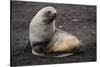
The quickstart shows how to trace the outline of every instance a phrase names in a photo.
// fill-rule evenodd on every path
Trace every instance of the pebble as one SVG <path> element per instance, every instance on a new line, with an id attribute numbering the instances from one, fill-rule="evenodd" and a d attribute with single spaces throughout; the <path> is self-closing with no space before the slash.
<path id="1" fill-rule="evenodd" d="M 78 36 L 80 33 L 81 32 L 77 32 Z"/>
<path id="2" fill-rule="evenodd" d="M 78 19 L 73 19 L 73 21 L 78 21 Z"/>
<path id="3" fill-rule="evenodd" d="M 58 26 L 61 28 L 62 28 L 62 26 Z"/>

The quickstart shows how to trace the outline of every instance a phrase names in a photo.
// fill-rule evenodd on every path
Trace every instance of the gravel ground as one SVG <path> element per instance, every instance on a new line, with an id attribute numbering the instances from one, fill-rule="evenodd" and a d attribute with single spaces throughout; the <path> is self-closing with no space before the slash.
<path id="1" fill-rule="evenodd" d="M 88 5 L 81 5 L 63 4 L 45 3 L 32 2 L 16 1 L 11 1 L 11 66 L 17 66 L 34 65 L 51 64 L 66 63 L 81 62 L 85 62 L 96 61 L 96 6 Z M 72 56 L 61 58 L 54 58 L 48 57 L 50 58 L 42 57 L 37 57 L 31 54 L 32 53 L 27 53 L 23 52 L 23 49 L 28 39 L 29 33 L 28 34 L 29 29 L 29 25 L 31 20 L 33 17 L 41 8 L 45 7 L 47 6 L 52 6 L 56 8 L 57 10 L 56 27 L 68 32 L 78 37 L 83 43 L 85 45 L 86 51 L 84 54 L 76 55 L 77 56 Z"/>

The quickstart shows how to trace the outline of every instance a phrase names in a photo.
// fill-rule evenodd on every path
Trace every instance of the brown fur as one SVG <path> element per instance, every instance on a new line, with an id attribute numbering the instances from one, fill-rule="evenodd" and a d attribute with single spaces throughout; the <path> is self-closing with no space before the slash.
<path id="1" fill-rule="evenodd" d="M 51 51 L 56 52 L 60 51 L 61 53 L 61 51 L 64 52 L 62 51 L 67 52 L 71 52 L 71 50 L 78 47 L 80 42 L 79 41 L 76 37 L 72 36 L 68 36 L 70 37 L 65 37 L 63 40 L 59 41 L 54 44 L 52 44 L 54 45 L 50 47 L 49 52 L 53 52 Z"/>
<path id="2" fill-rule="evenodd" d="M 62 34 L 66 32 L 64 32 L 62 33 L 57 33 L 60 34 L 58 38 L 57 36 L 58 39 L 54 42 L 56 43 L 54 43 L 49 47 L 48 52 L 66 52 L 70 53 L 74 50 L 72 49 L 79 48 L 80 44 L 80 41 L 77 39 L 78 38 L 70 34 Z"/>

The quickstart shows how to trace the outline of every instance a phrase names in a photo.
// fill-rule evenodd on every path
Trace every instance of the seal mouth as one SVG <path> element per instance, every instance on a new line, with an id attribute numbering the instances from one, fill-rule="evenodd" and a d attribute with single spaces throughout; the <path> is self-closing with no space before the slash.
<path id="1" fill-rule="evenodd" d="M 55 12 L 52 17 L 52 19 L 55 19 L 57 15 Z"/>

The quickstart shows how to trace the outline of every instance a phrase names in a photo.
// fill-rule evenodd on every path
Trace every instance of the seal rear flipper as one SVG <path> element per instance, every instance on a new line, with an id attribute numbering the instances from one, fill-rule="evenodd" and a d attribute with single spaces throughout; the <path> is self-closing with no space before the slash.
<path id="1" fill-rule="evenodd" d="M 73 55 L 73 53 L 69 53 L 61 52 L 55 52 L 57 53 L 53 52 L 55 53 L 47 53 L 45 54 L 44 52 L 44 56 L 49 57 L 57 58 L 66 57 Z"/>
<path id="2" fill-rule="evenodd" d="M 25 45 L 24 49 L 24 53 L 25 52 L 31 53 L 32 52 L 32 48 L 30 42 L 30 41 L 29 39 Z"/>
<path id="3" fill-rule="evenodd" d="M 63 53 L 61 54 L 57 53 L 53 54 L 55 53 L 51 54 L 53 53 L 45 53 L 41 52 L 41 53 L 38 52 L 33 49 L 32 50 L 33 55 L 43 57 L 47 57 L 58 58 L 65 57 L 73 55 L 73 53 Z"/>
<path id="4" fill-rule="evenodd" d="M 61 57 L 65 57 L 73 55 L 73 53 L 64 53 L 66 54 L 62 54 L 57 56 L 52 56 L 55 57 L 59 57 L 57 58 Z"/>

